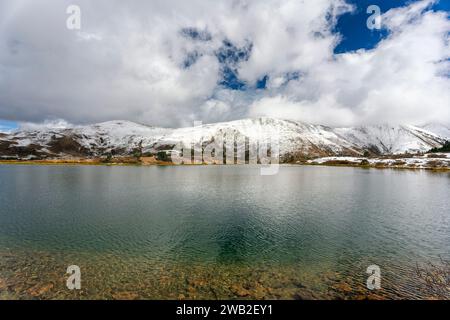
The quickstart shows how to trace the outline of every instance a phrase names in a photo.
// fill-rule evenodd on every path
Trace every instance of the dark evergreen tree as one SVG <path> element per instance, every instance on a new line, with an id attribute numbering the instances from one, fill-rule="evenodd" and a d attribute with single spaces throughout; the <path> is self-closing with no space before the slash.
<path id="1" fill-rule="evenodd" d="M 442 147 L 440 148 L 434 148 L 428 151 L 428 153 L 441 152 L 450 152 L 450 141 L 446 141 Z"/>

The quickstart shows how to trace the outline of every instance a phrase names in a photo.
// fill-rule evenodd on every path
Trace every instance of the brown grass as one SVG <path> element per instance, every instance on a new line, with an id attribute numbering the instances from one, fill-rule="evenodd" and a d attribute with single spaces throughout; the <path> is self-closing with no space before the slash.
<path id="1" fill-rule="evenodd" d="M 427 158 L 447 158 L 447 155 L 443 154 L 427 154 Z"/>

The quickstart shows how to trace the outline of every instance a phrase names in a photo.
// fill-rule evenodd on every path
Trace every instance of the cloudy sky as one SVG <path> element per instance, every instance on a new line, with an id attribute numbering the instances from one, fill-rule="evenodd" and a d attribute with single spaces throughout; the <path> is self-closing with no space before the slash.
<path id="1" fill-rule="evenodd" d="M 174 127 L 192 125 L 193 121 L 214 122 L 253 117 L 266 116 L 339 126 L 375 123 L 411 123 L 450 122 L 450 1 L 365 0 L 361 1 L 339 0 L 158 0 L 147 1 L 92 0 L 1 0 L 0 8 L 0 130 L 6 130 L 20 122 L 41 122 L 62 119 L 71 123 L 88 123 L 118 119 L 130 120 L 153 125 Z M 381 10 L 381 29 L 370 30 L 365 23 L 371 14 L 366 12 L 369 5 L 378 5 Z M 67 29 L 68 5 L 77 5 L 81 10 L 81 29 Z"/>

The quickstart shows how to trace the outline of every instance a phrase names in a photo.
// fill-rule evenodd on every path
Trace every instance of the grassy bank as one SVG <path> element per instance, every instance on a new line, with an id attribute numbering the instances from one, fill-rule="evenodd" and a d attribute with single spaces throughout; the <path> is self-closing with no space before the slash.
<path id="1" fill-rule="evenodd" d="M 175 166 L 177 165 L 170 162 L 156 161 L 158 160 L 150 161 L 129 161 L 117 160 L 106 162 L 100 159 L 49 159 L 47 160 L 0 160 L 0 165 L 59 165 L 65 165 L 74 166 L 78 165 L 89 166 L 155 166 L 153 165 L 162 166 Z M 408 170 L 426 170 L 444 172 L 450 171 L 450 167 L 421 167 L 409 165 L 389 165 L 377 163 L 378 164 L 363 164 L 341 161 L 328 161 L 330 162 L 318 163 L 310 163 L 306 162 L 300 163 L 282 163 L 281 165 L 313 166 L 347 167 L 354 167 L 366 169 L 385 169 Z M 206 164 L 182 164 L 185 165 L 208 165 Z"/>

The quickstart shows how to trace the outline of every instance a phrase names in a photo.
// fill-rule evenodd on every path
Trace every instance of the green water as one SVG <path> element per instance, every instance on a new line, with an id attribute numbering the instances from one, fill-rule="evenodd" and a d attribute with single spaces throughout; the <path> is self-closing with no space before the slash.
<path id="1" fill-rule="evenodd" d="M 249 298 L 266 299 L 427 298 L 432 296 L 416 277 L 415 265 L 450 257 L 450 174 L 421 171 L 405 171 L 331 167 L 283 166 L 276 176 L 260 176 L 258 167 L 241 166 L 119 167 L 93 166 L 21 166 L 1 165 L 0 170 L 0 298 L 45 299 L 60 298 L 69 299 L 90 298 L 113 299 L 202 299 Z M 373 263 L 381 267 L 382 289 L 370 291 L 366 288 L 366 268 Z M 71 291 L 65 287 L 67 266 L 75 264 L 81 267 L 82 289 Z"/>

